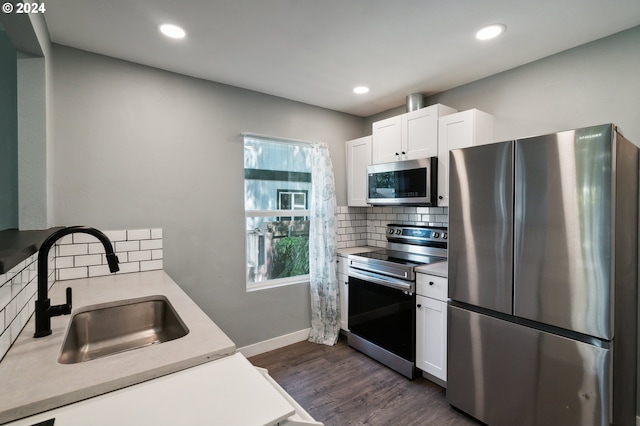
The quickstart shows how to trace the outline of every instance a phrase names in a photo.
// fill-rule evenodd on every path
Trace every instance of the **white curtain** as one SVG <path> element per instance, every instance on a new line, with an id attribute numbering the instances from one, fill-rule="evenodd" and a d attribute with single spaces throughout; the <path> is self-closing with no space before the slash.
<path id="1" fill-rule="evenodd" d="M 309 262 L 311 301 L 311 329 L 309 341 L 329 345 L 334 345 L 338 339 L 340 327 L 340 310 L 339 289 L 336 274 L 336 250 L 335 233 L 336 209 L 335 188 L 333 170 L 328 148 L 325 144 L 314 143 L 312 158 L 312 190 L 310 207 Z"/>

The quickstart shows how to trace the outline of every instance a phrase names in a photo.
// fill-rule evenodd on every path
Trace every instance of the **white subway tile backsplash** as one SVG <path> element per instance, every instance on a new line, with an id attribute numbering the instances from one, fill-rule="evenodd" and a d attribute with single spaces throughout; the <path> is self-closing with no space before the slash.
<path id="1" fill-rule="evenodd" d="M 140 250 L 140 241 L 136 240 L 134 241 L 123 241 L 121 242 L 119 241 L 115 243 L 115 251 L 118 252 L 123 252 L 136 251 Z"/>
<path id="2" fill-rule="evenodd" d="M 76 256 L 74 260 L 74 267 L 100 265 L 102 262 L 102 254 L 91 254 L 93 255 L 80 256 Z"/>
<path id="3" fill-rule="evenodd" d="M 89 243 L 88 246 L 88 254 L 101 254 L 105 253 L 105 251 L 104 247 L 101 243 L 97 242 L 95 243 Z"/>
<path id="4" fill-rule="evenodd" d="M 128 230 L 127 233 L 127 240 L 147 240 L 151 238 L 151 230 L 149 229 L 140 229 L 136 230 Z"/>
<path id="5" fill-rule="evenodd" d="M 67 256 L 84 255 L 88 254 L 88 244 L 84 243 L 85 244 L 71 244 L 57 245 L 56 256 Z"/>
<path id="6" fill-rule="evenodd" d="M 142 261 L 151 260 L 151 250 L 148 250 L 144 251 L 138 251 L 129 253 L 128 260 L 130 262 Z"/>
<path id="7" fill-rule="evenodd" d="M 163 256 L 162 249 L 162 228 L 141 229 L 118 231 L 104 231 L 111 240 L 119 260 L 120 269 L 119 274 L 125 273 L 138 272 L 142 270 L 139 262 L 161 260 Z M 58 269 L 57 279 L 71 279 L 78 274 L 82 275 L 78 267 L 86 267 L 86 276 L 90 277 L 107 275 L 111 273 L 108 268 L 103 246 L 100 242 L 85 243 L 88 247 L 86 254 L 81 255 L 67 256 L 73 258 L 73 264 L 69 264 L 68 260 L 64 261 L 65 268 Z M 162 269 L 162 265 L 158 268 L 157 263 L 148 265 L 146 270 Z M 63 272 L 63 269 L 76 269 L 73 271 Z"/>
<path id="8" fill-rule="evenodd" d="M 72 244 L 73 242 L 73 235 L 71 234 L 69 234 L 58 239 L 56 243 L 59 245 L 64 244 Z"/>
<path id="9" fill-rule="evenodd" d="M 29 317 L 28 313 L 23 313 L 24 309 L 28 302 L 30 290 L 34 292 L 35 286 L 30 283 L 35 282 L 37 267 L 36 261 L 37 257 L 34 255 L 22 261 L 9 271 L 0 275 L 0 359 L 2 358 Z"/>
<path id="10" fill-rule="evenodd" d="M 74 256 L 60 256 L 55 258 L 55 268 L 57 269 L 74 267 Z"/>
<path id="11" fill-rule="evenodd" d="M 103 276 L 111 274 L 111 273 L 107 264 L 102 264 L 104 265 L 89 266 L 88 269 L 88 276 L 90 277 L 94 277 Z"/>
<path id="12" fill-rule="evenodd" d="M 88 278 L 88 269 L 86 266 L 82 266 L 83 267 L 64 268 L 57 271 L 57 280 L 64 280 L 84 278 Z"/>
<path id="13" fill-rule="evenodd" d="M 148 271 L 162 269 L 163 267 L 163 261 L 161 260 L 150 260 L 148 261 L 141 261 L 140 264 L 140 271 Z"/>
<path id="14" fill-rule="evenodd" d="M 109 239 L 112 243 L 116 242 L 117 241 L 126 241 L 127 237 L 127 231 L 125 230 L 117 230 L 115 231 L 104 231 L 104 233 Z"/>
<path id="15" fill-rule="evenodd" d="M 9 328 L 5 326 L 1 329 L 4 330 L 0 336 L 0 360 L 9 349 L 12 343 L 11 337 L 10 336 L 10 332 Z"/>
<path id="16" fill-rule="evenodd" d="M 153 239 L 151 240 L 146 240 L 140 241 L 140 250 L 146 250 L 159 249 L 163 248 L 162 240 L 160 239 Z"/>
<path id="17" fill-rule="evenodd" d="M 5 319 L 7 322 L 11 322 L 16 316 L 18 311 L 17 310 L 17 303 L 16 299 L 12 299 L 7 305 L 5 308 Z"/>
<path id="18" fill-rule="evenodd" d="M 1 288 L 0 286 L 0 309 L 4 309 L 8 304 L 10 301 L 12 297 L 11 289 L 11 285 L 10 282 L 5 283 Z"/>
<path id="19" fill-rule="evenodd" d="M 127 263 L 120 263 L 120 271 L 117 273 L 129 273 L 140 272 L 140 262 L 129 262 Z"/>
<path id="20" fill-rule="evenodd" d="M 93 243 L 98 242 L 98 239 L 94 236 L 89 234 L 83 233 L 75 233 L 75 234 L 68 235 L 72 237 L 73 244 L 84 243 Z"/>
<path id="21" fill-rule="evenodd" d="M 387 224 L 394 223 L 411 225 L 448 226 L 448 209 L 444 207 L 356 207 L 338 206 L 336 213 L 337 222 L 336 239 L 337 247 L 341 248 L 368 245 L 378 247 L 386 247 L 385 233 Z"/>

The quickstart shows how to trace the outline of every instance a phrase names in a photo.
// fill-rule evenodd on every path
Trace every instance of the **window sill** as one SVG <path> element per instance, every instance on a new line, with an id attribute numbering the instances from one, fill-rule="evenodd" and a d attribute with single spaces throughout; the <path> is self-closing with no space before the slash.
<path id="1" fill-rule="evenodd" d="M 247 292 L 251 292 L 268 289 L 292 285 L 303 284 L 308 284 L 310 279 L 309 275 L 303 275 L 305 276 L 290 277 L 292 278 L 277 279 L 256 283 L 247 283 L 246 290 Z"/>

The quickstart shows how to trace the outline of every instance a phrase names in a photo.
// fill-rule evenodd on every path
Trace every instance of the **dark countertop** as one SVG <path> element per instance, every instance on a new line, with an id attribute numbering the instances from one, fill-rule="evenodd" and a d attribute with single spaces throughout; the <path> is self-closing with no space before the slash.
<path id="1" fill-rule="evenodd" d="M 43 230 L 36 230 L 22 231 L 15 229 L 9 229 L 0 231 L 0 274 L 6 273 L 22 261 L 38 251 L 42 242 L 52 233 L 61 228 L 57 227 Z"/>

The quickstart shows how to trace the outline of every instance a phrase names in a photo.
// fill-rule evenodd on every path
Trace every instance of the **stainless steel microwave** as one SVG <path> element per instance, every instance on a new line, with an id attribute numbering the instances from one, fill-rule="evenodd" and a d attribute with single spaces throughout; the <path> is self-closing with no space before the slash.
<path id="1" fill-rule="evenodd" d="M 390 206 L 396 205 L 433 206 L 437 204 L 436 196 L 437 192 L 436 184 L 437 180 L 437 157 L 426 158 L 371 165 L 367 167 L 368 179 L 368 185 L 367 204 Z"/>

